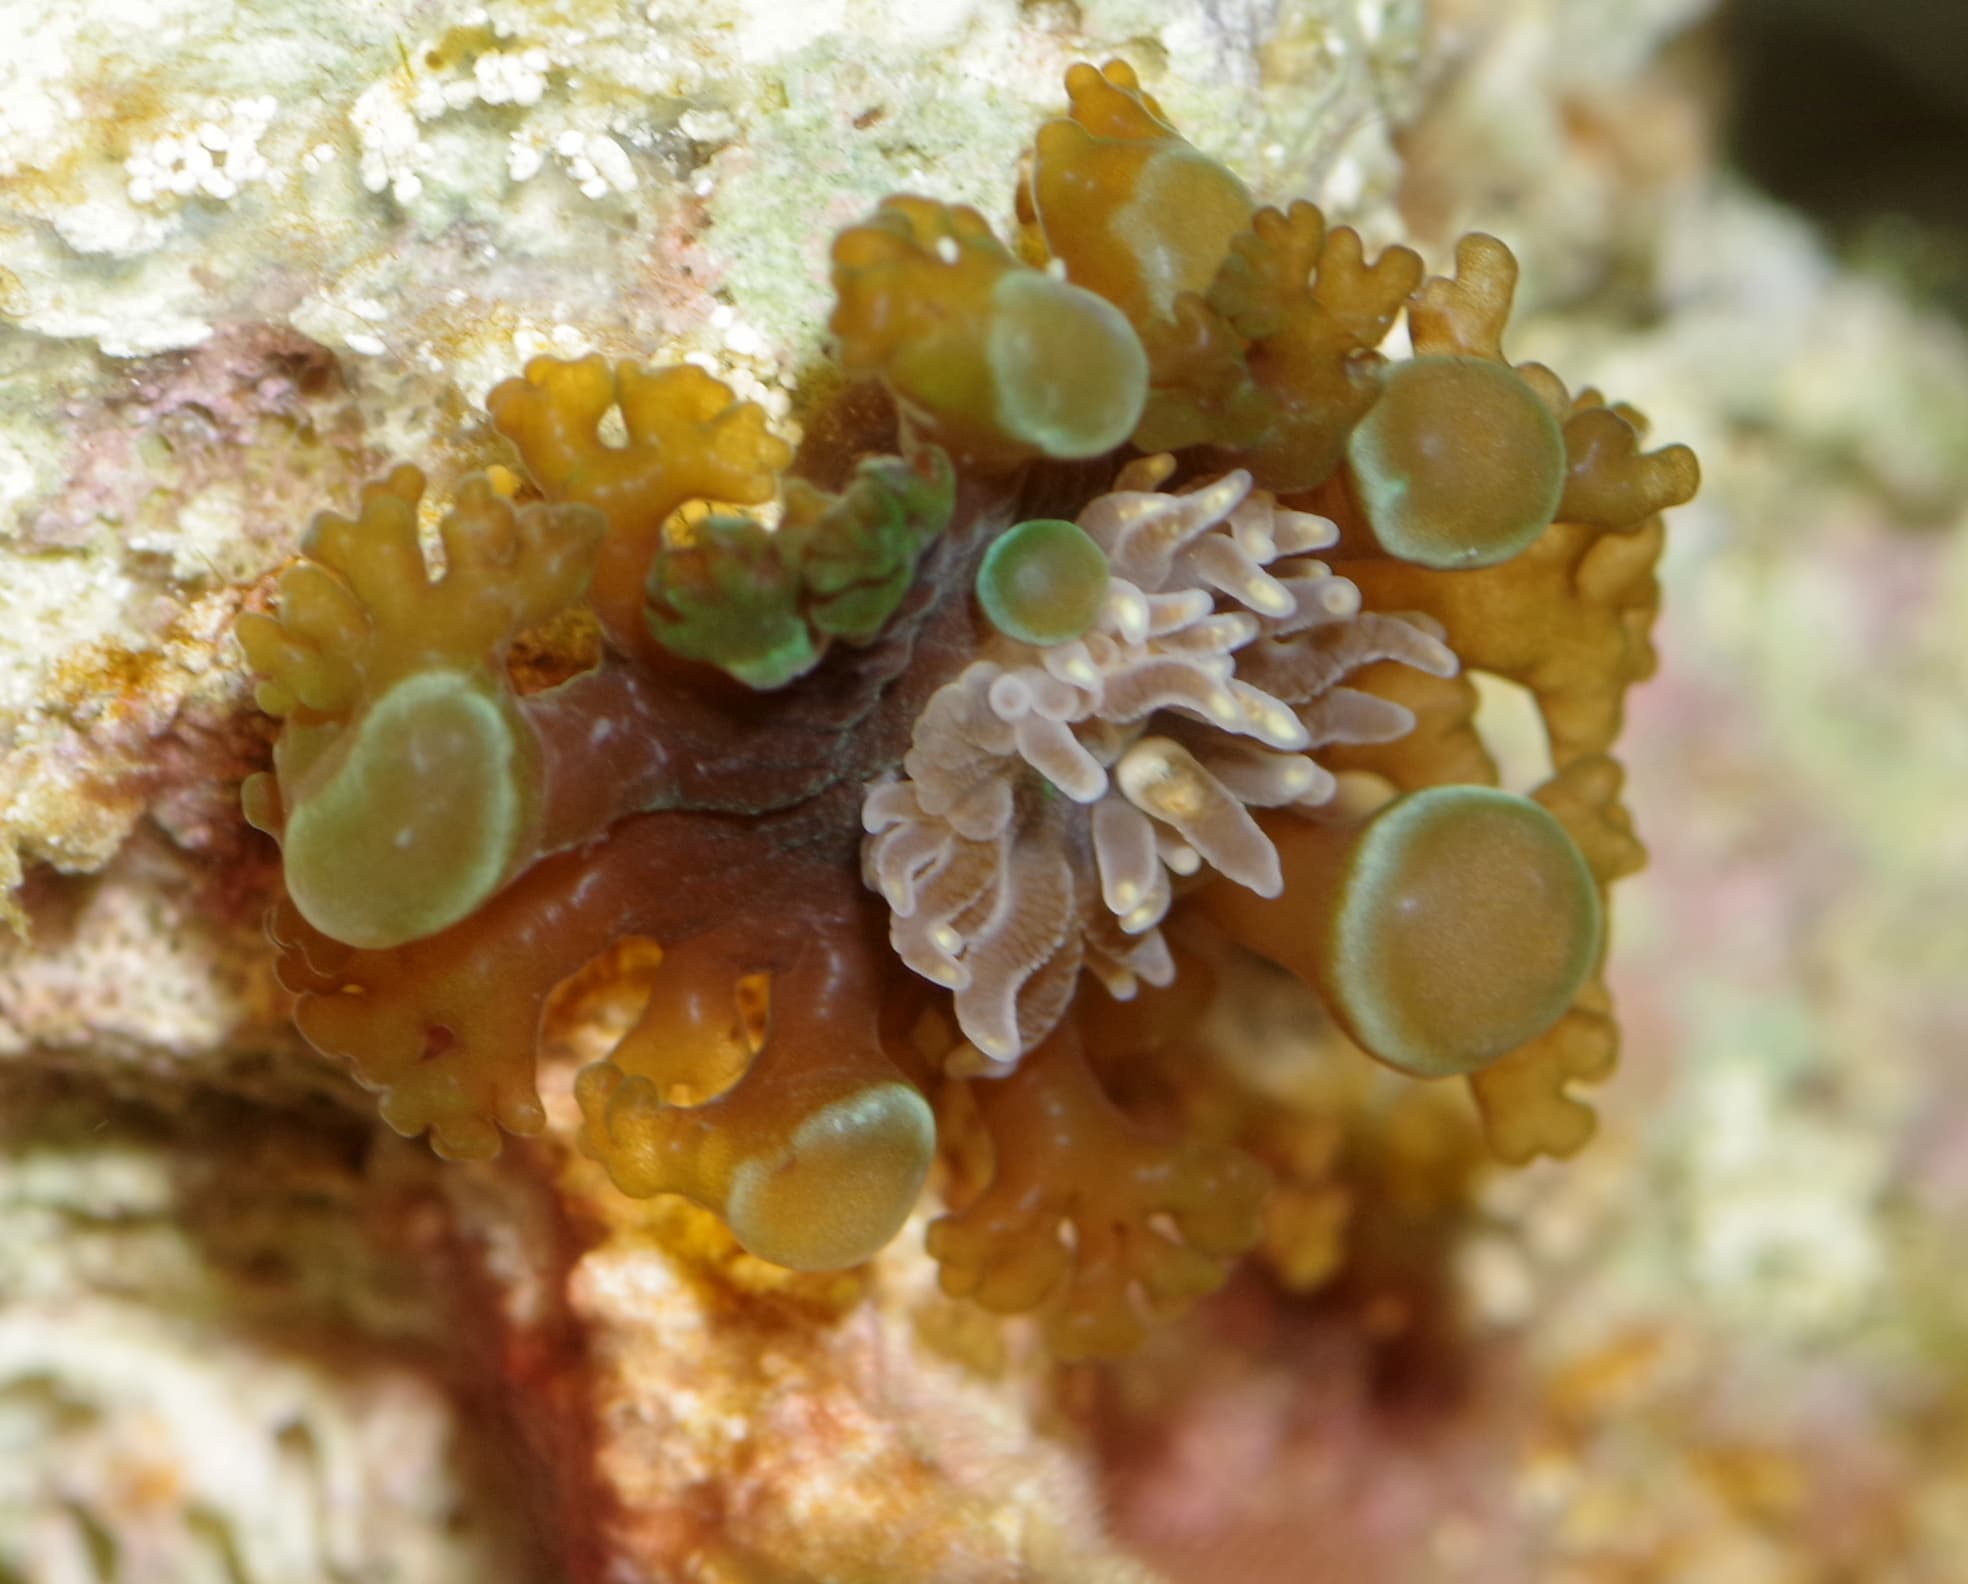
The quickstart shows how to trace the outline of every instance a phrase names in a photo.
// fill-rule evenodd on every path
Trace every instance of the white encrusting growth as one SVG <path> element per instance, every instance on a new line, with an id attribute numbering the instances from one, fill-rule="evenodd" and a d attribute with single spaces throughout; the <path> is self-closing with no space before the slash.
<path id="1" fill-rule="evenodd" d="M 270 94 L 234 99 L 208 98 L 199 108 L 204 112 L 196 124 L 164 132 L 139 142 L 124 161 L 128 197 L 136 204 L 162 203 L 195 195 L 220 200 L 232 199 L 245 185 L 267 178 L 270 166 L 258 146 L 278 110 L 278 101 Z"/>
<path id="2" fill-rule="evenodd" d="M 1077 520 L 1108 556 L 1112 577 L 1100 619 L 1078 639 L 1042 647 L 1001 639 L 924 706 L 900 775 L 871 787 L 864 805 L 864 877 L 890 903 L 894 949 L 918 973 L 952 990 L 962 1033 L 990 1062 L 1011 1063 L 1045 1037 L 1065 1012 L 1081 967 L 1091 969 L 1117 997 L 1171 979 L 1175 967 L 1158 928 L 1172 900 L 1171 877 L 1195 874 L 1203 864 L 1266 896 L 1282 887 L 1277 852 L 1248 810 L 1326 803 L 1336 783 L 1307 751 L 1327 742 L 1389 740 L 1412 726 L 1406 709 L 1340 685 L 1357 668 L 1385 658 L 1447 676 L 1456 658 L 1416 621 L 1360 612 L 1357 588 L 1309 555 L 1336 537 L 1327 519 L 1282 508 L 1239 470 L 1178 494 L 1160 491 L 1174 464 L 1157 456 L 1133 463 Z"/>

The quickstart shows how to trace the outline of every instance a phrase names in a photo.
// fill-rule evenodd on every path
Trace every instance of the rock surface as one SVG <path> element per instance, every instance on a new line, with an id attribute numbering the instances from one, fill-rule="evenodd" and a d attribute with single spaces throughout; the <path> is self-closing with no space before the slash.
<path id="1" fill-rule="evenodd" d="M 1799 221 L 1717 177 L 1690 0 L 1589 7 L 1511 0 L 1394 0 L 1152 0 L 265 6 L 85 2 L 40 10 L 10 42 L 0 138 L 0 891 L 25 937 L 0 944 L 0 1579 L 668 1580 L 1773 1580 L 1942 1578 L 1968 1543 L 1957 1493 L 1968 1474 L 1968 1294 L 1948 1229 L 1968 1210 L 1964 1104 L 1948 1068 L 1964 1037 L 1960 701 L 1968 692 L 1968 348 L 1958 330 L 1836 263 Z M 678 1204 L 625 1202 L 551 1145 L 449 1168 L 374 1128 L 366 1101 L 290 1037 L 258 936 L 273 854 L 235 819 L 231 790 L 267 747 L 229 636 L 313 513 L 399 457 L 448 482 L 496 453 L 476 402 L 536 350 L 702 359 L 796 430 L 821 353 L 826 239 L 889 190 L 917 188 L 1007 215 L 1016 156 L 1073 58 L 1127 53 L 1193 137 L 1275 196 L 1311 195 L 1384 241 L 1404 229 L 1434 253 L 1471 223 L 1505 234 L 1527 264 L 1518 354 L 1593 372 L 1705 457 L 1706 493 L 1674 521 L 1661 679 L 1639 695 L 1626 752 L 1655 867 L 1624 891 L 1617 973 L 1631 1032 L 1600 1142 L 1570 1167 L 1470 1177 L 1454 1108 L 1386 1112 L 1344 1145 L 1358 1257 L 1310 1304 L 1251 1276 L 1132 1366 L 1051 1370 L 1026 1336 L 945 1304 L 913 1229 L 864 1275 L 792 1278 L 739 1255 L 710 1220 Z M 1336 1224 L 1346 1208 L 1311 1191 L 1297 1210 Z"/>

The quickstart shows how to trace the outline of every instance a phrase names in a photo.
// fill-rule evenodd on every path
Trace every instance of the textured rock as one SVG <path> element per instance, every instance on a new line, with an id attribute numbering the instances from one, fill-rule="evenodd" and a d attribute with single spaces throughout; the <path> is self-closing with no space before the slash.
<path id="1" fill-rule="evenodd" d="M 427 1164 L 403 1146 L 372 1156 L 370 1137 L 325 1112 L 280 1114 L 217 1100 L 195 1103 L 167 1121 L 153 1111 L 45 1082 L 8 1085 L 0 1109 L 0 1575 L 60 1584 L 114 1578 L 193 1580 L 355 1577 L 409 1581 L 542 1578 L 509 1471 L 499 1466 L 483 1398 L 472 1397 L 468 1352 L 447 1345 L 446 1299 L 432 1277 L 449 1263 L 447 1222 Z"/>
<path id="2" fill-rule="evenodd" d="M 779 418 L 790 418 L 796 379 L 818 356 L 828 238 L 891 190 L 926 188 L 1008 217 L 1017 157 L 1072 59 L 1128 45 L 1148 60 L 1192 63 L 1161 82 L 1185 128 L 1268 186 L 1324 198 L 1385 234 L 1395 169 L 1386 115 L 1409 95 L 1417 19 L 1403 4 L 1318 5 L 1282 20 L 1260 5 L 1018 5 L 1006 0 L 836 4 L 444 5 L 220 13 L 189 3 L 144 8 L 106 0 L 37 17 L 18 42 L 0 116 L 0 311 L 13 332 L 0 345 L 0 817 L 0 895 L 13 892 L 22 860 L 87 871 L 103 864 L 146 806 L 129 781 L 188 702 L 235 707 L 241 694 L 225 629 L 245 590 L 283 558 L 312 511 L 349 497 L 387 456 L 415 456 L 442 486 L 489 453 L 477 401 L 532 353 L 587 350 L 708 363 Z"/>
<path id="3" fill-rule="evenodd" d="M 232 8 L 91 0 L 42 10 L 10 39 L 0 131 L 0 880 L 30 940 L 0 946 L 0 1576 L 172 1578 L 1080 1580 L 1166 1578 L 1766 1579 L 1946 1577 L 1962 1550 L 1968 1296 L 1954 1250 L 1963 1213 L 1960 790 L 1968 623 L 1968 353 L 1958 332 L 1838 265 L 1794 219 L 1715 180 L 1705 100 L 1658 62 L 1699 1 L 1441 0 L 1424 53 L 1416 4 L 974 0 Z M 1706 495 L 1675 524 L 1660 682 L 1639 694 L 1628 745 L 1656 868 L 1626 896 L 1616 975 L 1633 1028 L 1600 1143 L 1567 1169 L 1473 1179 L 1468 1116 L 1438 1097 L 1396 1108 L 1370 1083 L 1319 1104 L 1371 1122 L 1303 1129 L 1274 1219 L 1309 1305 L 1250 1277 L 1133 1367 L 1049 1371 L 1027 1337 L 944 1304 L 912 1232 L 863 1277 L 789 1278 L 742 1257 L 700 1212 L 610 1196 L 592 1168 L 540 1147 L 494 1168 L 440 1168 L 334 1103 L 357 1096 L 287 1035 L 257 936 L 272 854 L 233 819 L 230 789 L 265 748 L 227 633 L 316 510 L 399 456 L 449 480 L 495 453 L 475 403 L 531 351 L 585 349 L 707 361 L 795 432 L 819 354 L 826 238 L 890 189 L 917 187 L 1006 216 L 1014 158 L 1073 57 L 1131 56 L 1189 133 L 1277 195 L 1306 193 L 1389 240 L 1394 203 L 1437 250 L 1463 224 L 1497 229 L 1527 262 L 1518 354 L 1592 370 L 1709 460 Z"/>
<path id="4" fill-rule="evenodd" d="M 1408 4 L 1223 5 L 1132 0 L 773 3 L 213 8 L 95 0 L 35 16 L 11 42 L 0 126 L 0 901 L 25 936 L 0 948 L 0 1240 L 14 1261 L 0 1283 L 0 1569 L 38 1578 L 650 1578 L 1139 1579 L 1102 1537 L 1096 1479 L 1082 1443 L 1037 1432 L 1046 1395 L 1034 1357 L 951 1317 L 917 1251 L 855 1280 L 792 1283 L 736 1256 L 679 1206 L 630 1207 L 545 1149 L 488 1170 L 443 1171 L 310 1096 L 357 1097 L 289 1035 L 257 936 L 273 854 L 235 818 L 232 790 L 267 748 L 229 634 L 319 507 L 341 505 L 390 458 L 415 458 L 438 485 L 497 454 L 476 404 L 531 353 L 588 349 L 708 363 L 798 437 L 798 383 L 818 362 L 828 238 L 887 192 L 916 187 L 1008 217 L 1017 157 L 1072 59 L 1127 49 L 1197 138 L 1284 192 L 1322 197 L 1387 239 L 1396 169 L 1386 111 L 1408 100 L 1419 20 Z M 533 1500 L 514 1500 L 494 1448 L 528 1446 Z M 957 1361 L 997 1356 L 995 1378 Z"/>

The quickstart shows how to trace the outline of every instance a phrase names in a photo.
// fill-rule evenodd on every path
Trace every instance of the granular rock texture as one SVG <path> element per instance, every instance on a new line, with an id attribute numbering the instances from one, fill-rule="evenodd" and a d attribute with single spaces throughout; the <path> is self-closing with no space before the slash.
<path id="1" fill-rule="evenodd" d="M 0 138 L 0 887 L 27 933 L 0 952 L 0 1576 L 66 1579 L 1319 1580 L 1939 1578 L 1959 1555 L 1968 1401 L 1959 1225 L 1962 850 L 1955 840 L 1968 605 L 1967 354 L 1959 332 L 1837 264 L 1788 216 L 1713 180 L 1705 104 L 1659 61 L 1702 7 L 1677 0 L 1606 10 L 1478 0 L 1356 6 L 1024 5 L 460 6 L 238 19 L 95 0 L 40 16 L 13 42 Z M 292 1039 L 259 930 L 277 859 L 235 816 L 231 789 L 268 756 L 231 623 L 262 609 L 308 518 L 402 455 L 419 458 L 437 495 L 500 454 L 478 410 L 490 385 L 537 352 L 703 361 L 797 440 L 822 340 L 826 238 L 889 191 L 927 186 L 1013 221 L 1006 171 L 1072 59 L 1129 52 L 1187 133 L 1271 193 L 1305 192 L 1382 243 L 1405 227 L 1438 270 L 1465 225 L 1507 234 L 1526 264 L 1512 354 L 1594 372 L 1704 454 L 1711 484 L 1669 548 L 1662 679 L 1633 697 L 1630 794 L 1656 851 L 1610 962 L 1630 1031 L 1595 1149 L 1565 1171 L 1488 1169 L 1465 1097 L 1337 1060 L 1293 987 L 1219 963 L 1237 994 L 1124 1098 L 1251 1151 L 1278 1177 L 1255 1267 L 1130 1365 L 1057 1367 L 1033 1332 L 944 1298 L 915 1226 L 852 1275 L 789 1275 L 743 1254 L 709 1214 L 673 1200 L 629 1201 L 552 1143 L 442 1168 L 372 1124 L 367 1099 Z M 1487 687 L 1494 746 L 1519 787 L 1544 773 L 1507 688 Z M 541 1075 L 550 1136 L 574 1131 L 574 1028 Z M 1199 1052 L 1272 1102 L 1233 1116 L 1193 1073 Z M 968 1187 L 957 1160 L 931 1198 Z"/>

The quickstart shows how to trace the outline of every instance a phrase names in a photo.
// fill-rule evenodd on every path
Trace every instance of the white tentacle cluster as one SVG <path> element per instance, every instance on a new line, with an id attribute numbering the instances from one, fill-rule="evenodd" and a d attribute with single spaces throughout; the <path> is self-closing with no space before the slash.
<path id="1" fill-rule="evenodd" d="M 1161 455 L 1131 463 L 1077 521 L 1107 555 L 1111 577 L 1101 618 L 1081 638 L 1043 647 L 1003 639 L 933 696 L 917 721 L 901 775 L 872 786 L 864 803 L 864 877 L 890 904 L 892 945 L 911 968 L 952 990 L 962 1033 L 988 1062 L 1011 1063 L 1044 1038 L 1064 1014 L 1083 966 L 1120 998 L 1173 977 L 1173 960 L 1158 928 L 1171 902 L 1171 878 L 1209 867 L 1267 897 L 1283 886 L 1276 850 L 1248 810 L 1327 802 L 1335 780 L 1311 755 L 1325 743 L 1389 741 L 1413 726 L 1405 707 L 1340 685 L 1358 667 L 1389 658 L 1441 676 L 1455 673 L 1457 658 L 1415 620 L 1360 611 L 1358 589 L 1309 554 L 1334 542 L 1328 520 L 1281 507 L 1239 470 L 1181 493 L 1162 493 L 1173 460 Z"/>

